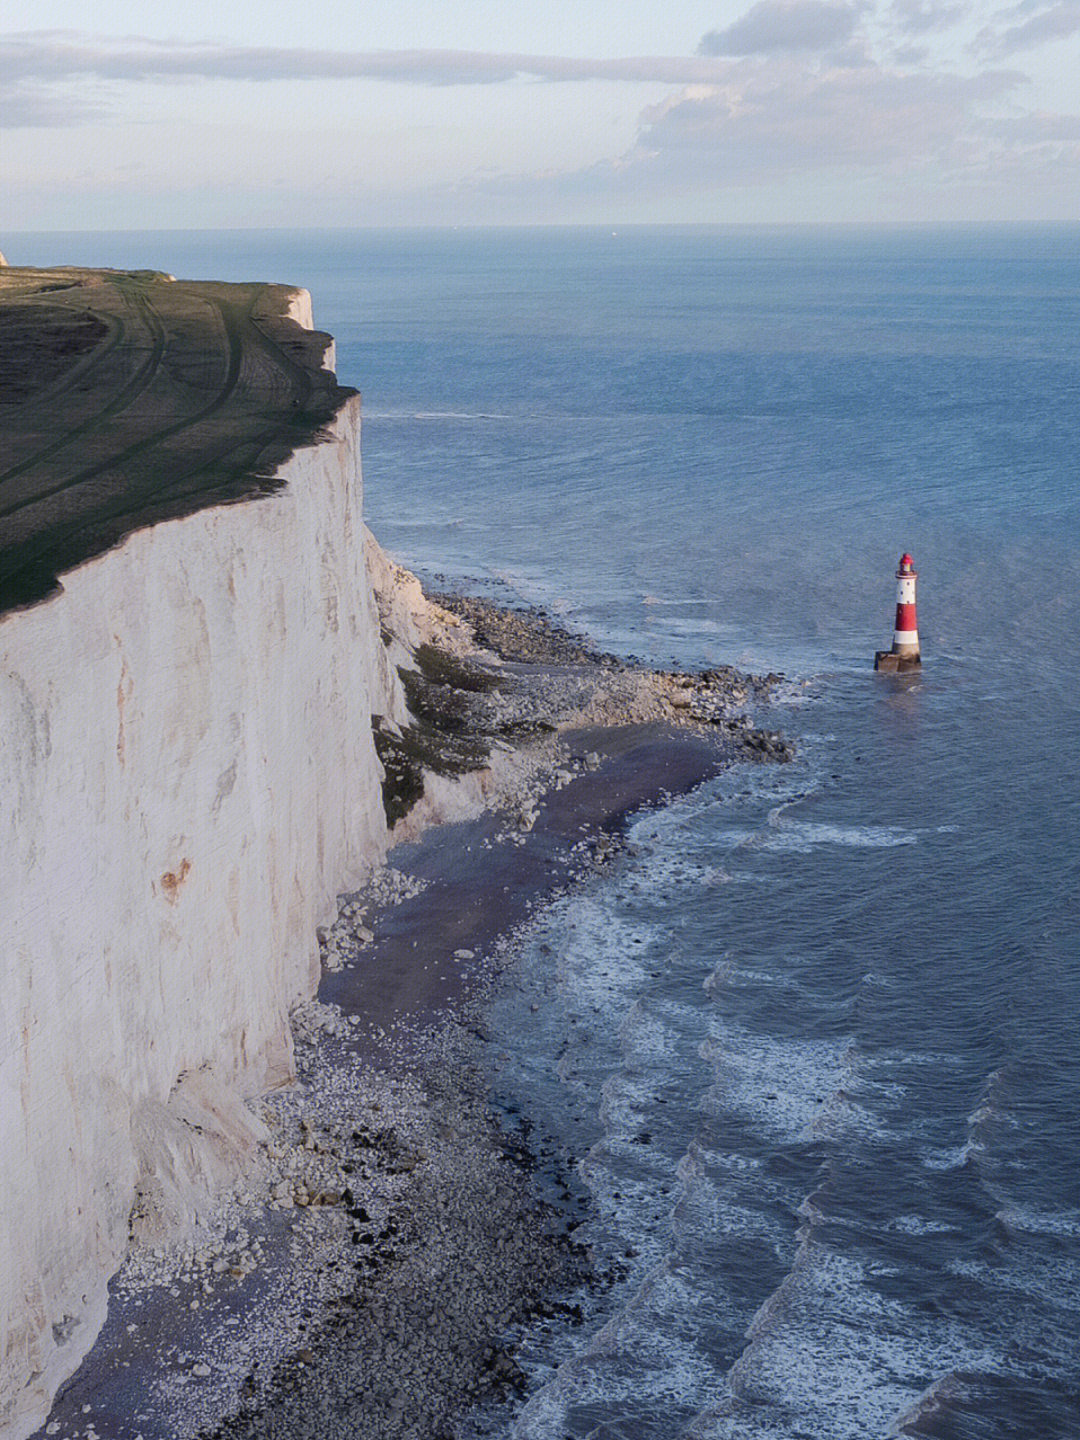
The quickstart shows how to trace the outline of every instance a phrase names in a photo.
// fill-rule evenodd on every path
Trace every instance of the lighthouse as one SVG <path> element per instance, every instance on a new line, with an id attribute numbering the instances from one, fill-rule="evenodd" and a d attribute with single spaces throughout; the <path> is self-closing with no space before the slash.
<path id="1" fill-rule="evenodd" d="M 896 573 L 897 585 L 895 620 L 893 642 L 890 650 L 875 652 L 875 670 L 887 673 L 896 673 L 919 667 L 921 662 L 916 610 L 916 590 L 917 574 L 911 554 L 905 552 L 900 559 Z"/>

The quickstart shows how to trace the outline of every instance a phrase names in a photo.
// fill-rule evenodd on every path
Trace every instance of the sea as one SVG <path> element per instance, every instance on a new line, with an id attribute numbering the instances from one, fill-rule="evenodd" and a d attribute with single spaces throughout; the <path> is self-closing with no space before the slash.
<path id="1" fill-rule="evenodd" d="M 493 1423 L 506 1440 L 850 1440 L 1074 1440 L 1080 1433 L 1080 508 L 1080 229 L 1009 227 L 640 228 L 16 235 L 4 245 L 10 261 L 158 268 L 189 277 L 300 282 L 312 291 L 317 324 L 337 335 L 339 377 L 364 392 L 365 513 L 384 547 L 428 579 L 539 606 L 622 656 L 694 668 L 725 662 L 785 677 L 761 718 L 798 743 L 792 764 L 738 766 L 635 819 L 617 859 L 538 914 L 521 936 L 517 977 L 492 1011 L 494 1098 L 563 1156 L 584 1201 L 579 1231 L 611 1283 L 582 1299 L 582 1324 L 538 1323 L 520 1350 L 530 1392 Z M 897 677 L 874 674 L 873 652 L 891 643 L 897 558 L 916 560 L 923 669 Z"/>

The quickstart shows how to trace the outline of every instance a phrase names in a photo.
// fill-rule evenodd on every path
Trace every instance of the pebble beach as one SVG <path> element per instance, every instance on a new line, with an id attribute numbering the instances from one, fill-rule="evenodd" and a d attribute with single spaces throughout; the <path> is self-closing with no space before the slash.
<path id="1" fill-rule="evenodd" d="M 464 816 L 408 833 L 361 891 L 341 897 L 337 922 L 318 936 L 324 972 L 318 996 L 292 1014 L 296 1084 L 250 1102 L 265 1137 L 250 1173 L 180 1244 L 136 1243 L 112 1290 L 109 1320 L 92 1353 L 60 1395 L 41 1434 L 75 1440 L 163 1440 L 169 1437 L 424 1437 L 479 1434 L 528 1383 L 513 1354 L 526 1326 L 572 1327 L 582 1318 L 574 1296 L 584 1284 L 600 1291 L 614 1279 L 574 1237 L 588 1202 L 565 1159 L 526 1140 L 491 1109 L 486 1088 L 486 1005 L 514 977 L 516 931 L 551 900 L 563 897 L 617 853 L 628 817 L 707 778 L 734 758 L 787 759 L 790 742 L 751 723 L 746 706 L 766 700 L 771 683 L 726 669 L 693 676 L 648 671 L 605 657 L 540 614 L 457 597 L 439 597 L 450 626 L 468 628 L 469 643 L 425 693 L 455 715 L 455 735 L 502 736 L 489 752 L 484 799 L 462 805 Z M 479 665 L 493 683 L 477 687 L 458 670 Z"/>

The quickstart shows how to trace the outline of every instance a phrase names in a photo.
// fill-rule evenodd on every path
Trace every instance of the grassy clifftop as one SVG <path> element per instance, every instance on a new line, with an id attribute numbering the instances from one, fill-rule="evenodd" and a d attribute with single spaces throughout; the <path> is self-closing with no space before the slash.
<path id="1" fill-rule="evenodd" d="M 137 528 L 210 506 L 264 495 L 275 488 L 274 471 L 292 451 L 315 439 L 349 394 L 322 365 L 329 337 L 305 329 L 285 313 L 295 292 L 283 286 L 177 281 L 160 273 L 60 269 L 0 268 L 0 612 L 40 601 L 56 588 L 62 573 L 110 547 Z"/>

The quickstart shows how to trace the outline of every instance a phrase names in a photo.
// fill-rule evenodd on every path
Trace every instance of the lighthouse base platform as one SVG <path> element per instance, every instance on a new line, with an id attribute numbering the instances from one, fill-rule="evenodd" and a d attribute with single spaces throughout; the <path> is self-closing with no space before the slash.
<path id="1" fill-rule="evenodd" d="M 900 673 L 921 669 L 921 659 L 920 655 L 908 656 L 900 655 L 890 650 L 875 652 L 874 670 L 886 674 Z"/>

